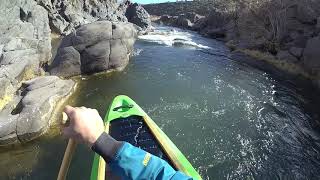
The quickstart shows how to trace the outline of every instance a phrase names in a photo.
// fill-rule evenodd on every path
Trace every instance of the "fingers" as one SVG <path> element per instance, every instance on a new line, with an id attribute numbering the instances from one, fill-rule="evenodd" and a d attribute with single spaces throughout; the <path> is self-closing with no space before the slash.
<path id="1" fill-rule="evenodd" d="M 72 134 L 72 129 L 69 127 L 63 127 L 62 130 L 63 137 L 64 136 L 68 138 L 72 138 L 73 132 Z"/>
<path id="2" fill-rule="evenodd" d="M 82 106 L 78 109 L 86 110 L 84 109 L 89 109 L 87 108 L 83 106 Z"/>
<path id="3" fill-rule="evenodd" d="M 71 106 L 67 105 L 67 107 L 66 105 L 63 111 L 68 115 L 69 118 L 72 114 L 73 114 L 76 108 L 75 108 Z"/>
<path id="4" fill-rule="evenodd" d="M 84 141 L 81 135 L 76 133 L 76 132 L 73 131 L 72 127 L 63 127 L 62 129 L 62 133 L 64 137 L 73 139 L 77 141 L 78 142 L 83 143 Z"/>

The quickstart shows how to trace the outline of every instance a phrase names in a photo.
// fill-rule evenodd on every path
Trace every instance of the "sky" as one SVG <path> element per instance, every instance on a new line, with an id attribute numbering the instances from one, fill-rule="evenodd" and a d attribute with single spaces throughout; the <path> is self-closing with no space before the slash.
<path id="1" fill-rule="evenodd" d="M 156 3 L 171 2 L 175 2 L 177 0 L 131 0 L 134 2 L 141 4 L 145 4 Z"/>

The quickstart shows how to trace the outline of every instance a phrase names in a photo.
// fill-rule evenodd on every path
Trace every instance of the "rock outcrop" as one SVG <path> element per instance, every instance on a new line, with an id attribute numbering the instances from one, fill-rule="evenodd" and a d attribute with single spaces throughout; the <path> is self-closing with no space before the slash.
<path id="1" fill-rule="evenodd" d="M 44 7 L 48 12 L 51 30 L 58 34 L 67 35 L 73 31 L 80 26 L 86 24 L 100 20 L 106 20 L 114 22 L 130 22 L 145 30 L 151 26 L 151 22 L 150 17 L 146 10 L 142 6 L 135 3 L 131 3 L 130 1 L 126 1 L 120 4 L 117 3 L 116 0 L 104 1 L 106 0 L 97 0 L 93 1 L 89 0 L 64 1 L 58 0 L 36 0 L 38 4 Z"/>
<path id="2" fill-rule="evenodd" d="M 316 81 L 320 80 L 320 63 L 319 59 L 320 45 L 319 41 L 320 31 L 320 4 L 318 1 L 296 0 L 273 0 L 269 1 L 251 0 L 240 1 L 224 0 L 218 0 L 214 1 L 198 1 L 169 3 L 153 4 L 144 6 L 151 15 L 162 16 L 158 19 L 154 18 L 157 23 L 185 28 L 196 31 L 203 35 L 227 42 L 227 45 L 234 50 L 238 50 L 247 53 L 251 51 L 255 52 L 258 51 L 272 56 L 272 59 L 277 59 L 279 67 L 295 74 L 299 74 Z M 288 67 L 297 67 L 294 71 Z M 206 17 L 204 17 L 194 14 L 197 13 Z"/>
<path id="3" fill-rule="evenodd" d="M 144 30 L 150 28 L 151 26 L 151 20 L 150 16 L 146 10 L 140 5 L 136 3 L 129 3 L 131 2 L 127 3 L 128 4 L 125 13 L 125 15 L 129 22 L 135 24 Z"/>
<path id="4" fill-rule="evenodd" d="M 97 21 L 80 27 L 73 33 L 64 38 L 59 48 L 56 56 L 50 67 L 50 73 L 53 75 L 68 77 L 84 73 L 87 74 L 110 70 L 121 70 L 126 66 L 129 60 L 129 56 L 132 51 L 136 36 L 136 31 L 132 23 L 103 21 Z"/>
<path id="5" fill-rule="evenodd" d="M 2 112 L 0 112 L 0 145 L 6 145 L 20 142 L 27 142 L 41 135 L 49 126 L 55 110 L 57 102 L 61 102 L 61 100 L 70 94 L 76 83 L 71 80 L 62 80 L 55 76 L 43 76 L 24 82 L 20 88 L 19 95 L 15 96 L 16 100 L 6 105 Z"/>
<path id="6" fill-rule="evenodd" d="M 201 16 L 195 13 L 188 13 L 190 12 L 183 14 L 179 14 L 178 16 L 162 15 L 156 22 L 164 25 L 173 26 L 181 28 L 195 30 L 194 28 L 194 24 L 200 22 L 200 20 L 204 18 L 204 16 Z"/>
<path id="7" fill-rule="evenodd" d="M 115 0 L 106 1 L 104 0 L 97 0 L 93 1 L 89 0 L 64 1 L 58 0 L 37 0 L 38 4 L 44 7 L 48 12 L 49 17 L 50 21 L 50 26 L 53 32 L 60 34 L 66 35 L 79 26 L 85 24 L 93 22 L 99 19 L 103 19 L 113 21 L 123 21 L 123 22 L 127 21 L 126 16 L 125 18 L 124 13 L 118 10 L 118 5 Z"/>
<path id="8" fill-rule="evenodd" d="M 43 73 L 41 66 L 50 60 L 51 56 L 51 44 L 49 23 L 47 11 L 42 7 L 38 5 L 35 1 L 29 0 L 12 0 L 8 1 L 2 1 L 0 7 L 0 65 L 0 110 L 11 100 L 16 89 L 20 84 L 21 80 L 28 79 Z"/>
<path id="9" fill-rule="evenodd" d="M 320 72 L 320 36 L 318 36 L 308 40 L 306 47 L 304 50 L 303 54 L 304 64 L 307 68 L 313 72 Z"/>
<path id="10" fill-rule="evenodd" d="M 82 74 L 88 74 L 110 70 L 121 70 L 127 65 L 136 37 L 137 29 L 145 32 L 151 25 L 150 16 L 141 6 L 132 3 L 120 5 L 116 0 L 78 0 L 74 1 L 52 0 L 2 0 L 0 7 L 0 132 L 0 145 L 4 145 L 19 142 L 24 142 L 34 139 L 44 132 L 50 124 L 57 103 L 69 94 L 75 84 L 72 80 L 62 80 L 55 76 L 42 76 L 49 73 L 44 71 L 50 70 L 51 74 L 66 77 Z M 51 48 L 51 36 L 65 35 L 53 61 L 51 56 L 56 50 Z M 127 19 L 126 14 L 130 20 L 130 24 Z"/>

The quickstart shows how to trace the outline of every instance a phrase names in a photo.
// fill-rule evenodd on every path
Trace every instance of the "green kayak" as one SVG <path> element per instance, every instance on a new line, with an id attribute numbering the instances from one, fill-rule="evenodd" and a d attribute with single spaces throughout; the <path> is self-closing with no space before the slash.
<path id="1" fill-rule="evenodd" d="M 111 136 L 120 141 L 125 141 L 148 152 L 161 158 L 169 163 L 174 168 L 196 179 L 202 179 L 198 172 L 195 169 L 183 154 L 168 137 L 156 124 L 132 99 L 127 96 L 121 95 L 115 97 L 104 119 L 105 127 L 105 131 L 111 135 Z M 104 162 L 103 158 L 96 154 L 93 162 L 90 180 L 119 179 L 108 170 L 108 165 Z"/>

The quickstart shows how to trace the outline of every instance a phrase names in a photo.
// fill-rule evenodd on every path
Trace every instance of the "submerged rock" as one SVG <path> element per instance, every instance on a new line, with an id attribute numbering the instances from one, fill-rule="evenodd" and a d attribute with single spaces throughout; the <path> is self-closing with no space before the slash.
<path id="1" fill-rule="evenodd" d="M 50 121 L 54 113 L 57 103 L 70 94 L 73 89 L 75 85 L 75 82 L 71 80 L 62 80 L 55 76 L 41 76 L 23 83 L 20 89 L 20 94 L 15 97 L 17 100 L 13 103 L 6 106 L 0 115 L 0 145 L 6 145 L 21 142 L 26 142 L 36 138 L 37 137 L 47 130 L 51 122 Z"/>
<path id="2" fill-rule="evenodd" d="M 93 23 L 84 25 L 77 29 L 76 32 L 71 34 L 64 38 L 59 48 L 56 56 L 50 67 L 50 74 L 66 77 L 77 75 L 84 73 L 87 74 L 109 70 L 113 69 L 118 70 L 122 70 L 127 64 L 129 60 L 129 56 L 132 51 L 136 36 L 136 31 L 133 25 L 134 24 L 122 22 L 98 21 Z"/>

